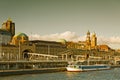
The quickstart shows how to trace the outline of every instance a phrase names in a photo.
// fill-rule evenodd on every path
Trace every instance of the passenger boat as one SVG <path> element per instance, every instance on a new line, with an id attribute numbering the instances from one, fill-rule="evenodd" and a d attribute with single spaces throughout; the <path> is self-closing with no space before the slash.
<path id="1" fill-rule="evenodd" d="M 70 64 L 66 67 L 67 71 L 75 72 L 86 71 L 100 70 L 103 70 L 110 69 L 110 66 L 105 64 L 100 64 L 88 65 L 84 65 L 74 64 Z"/>

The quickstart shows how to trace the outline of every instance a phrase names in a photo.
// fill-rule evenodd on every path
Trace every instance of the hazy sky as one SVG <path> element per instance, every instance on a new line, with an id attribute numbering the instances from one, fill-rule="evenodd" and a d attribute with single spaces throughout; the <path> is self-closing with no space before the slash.
<path id="1" fill-rule="evenodd" d="M 15 22 L 16 28 L 16 33 L 19 32 L 23 32 L 27 34 L 28 35 L 35 34 L 45 36 L 43 35 L 47 35 L 49 36 L 52 34 L 59 35 L 67 33 L 67 34 L 72 33 L 75 35 L 80 36 L 80 37 L 86 35 L 86 32 L 89 30 L 91 33 L 96 32 L 97 36 L 104 38 L 106 38 L 104 40 L 108 41 L 112 39 L 113 40 L 118 42 L 113 42 L 112 41 L 110 42 L 115 44 L 114 45 L 117 43 L 117 49 L 119 45 L 119 49 L 120 47 L 120 38 L 120 0 L 0 0 L 0 24 L 2 25 L 3 22 L 7 20 L 8 16 L 9 17 Z"/>

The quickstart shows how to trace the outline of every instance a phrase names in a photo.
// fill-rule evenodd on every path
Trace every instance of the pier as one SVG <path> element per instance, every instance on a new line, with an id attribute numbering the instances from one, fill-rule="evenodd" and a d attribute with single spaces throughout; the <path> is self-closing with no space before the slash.
<path id="1" fill-rule="evenodd" d="M 48 60 L 50 61 L 0 61 L 0 76 L 16 75 L 25 74 L 31 74 L 42 73 L 57 72 L 64 71 L 67 69 L 65 68 L 67 65 L 67 61 L 52 61 Z"/>
<path id="2" fill-rule="evenodd" d="M 0 76 L 6 76 L 17 75 L 30 74 L 35 74 L 48 73 L 59 72 L 66 71 L 66 68 L 65 67 L 61 67 L 59 68 L 47 68 L 33 69 L 25 69 L 11 70 L 6 70 L 0 71 Z"/>
<path id="3" fill-rule="evenodd" d="M 47 68 L 51 68 L 62 67 L 66 67 L 67 65 L 67 61 L 0 61 L 0 71 L 8 70 L 12 70 L 25 69 L 34 69 Z"/>

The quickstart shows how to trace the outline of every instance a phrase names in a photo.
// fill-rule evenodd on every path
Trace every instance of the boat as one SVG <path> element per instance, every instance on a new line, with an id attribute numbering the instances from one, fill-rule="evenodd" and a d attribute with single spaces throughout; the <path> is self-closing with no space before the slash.
<path id="1" fill-rule="evenodd" d="M 110 69 L 110 65 L 104 64 L 98 64 L 90 65 L 86 65 L 74 64 L 70 64 L 66 67 L 67 71 L 74 72 L 79 72 L 88 71 L 101 70 L 105 70 Z"/>

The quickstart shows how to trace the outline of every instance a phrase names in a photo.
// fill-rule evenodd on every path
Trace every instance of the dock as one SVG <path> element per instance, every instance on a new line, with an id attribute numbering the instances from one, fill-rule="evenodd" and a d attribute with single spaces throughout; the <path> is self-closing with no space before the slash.
<path id="1" fill-rule="evenodd" d="M 59 72 L 66 71 L 66 68 L 65 67 L 61 67 L 59 68 L 48 68 L 34 69 L 26 69 L 12 70 L 1 70 L 0 72 L 0 76 L 5 76 L 18 75 L 31 74 L 35 74 L 48 73 Z"/>
<path id="2" fill-rule="evenodd" d="M 67 61 L 54 61 L 48 60 L 50 61 L 0 61 L 0 76 L 16 75 L 25 74 L 30 74 L 43 73 L 58 72 L 62 71 L 66 71 L 66 68 L 65 68 L 67 65 Z"/>

